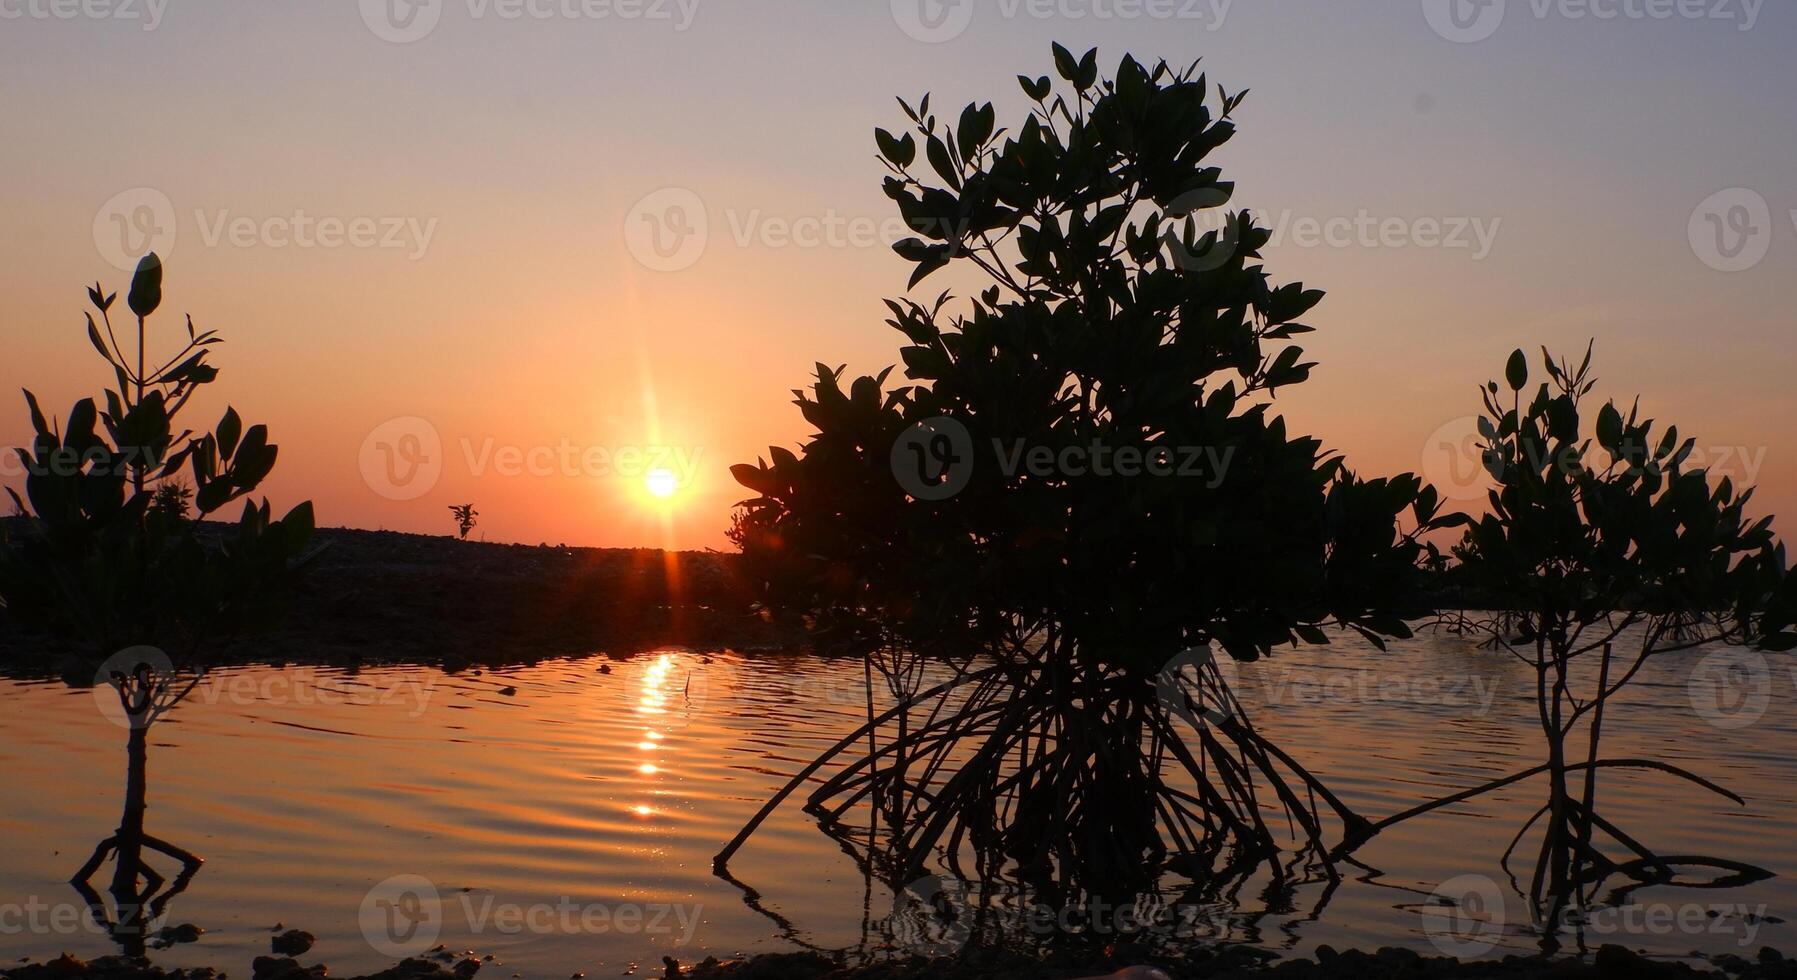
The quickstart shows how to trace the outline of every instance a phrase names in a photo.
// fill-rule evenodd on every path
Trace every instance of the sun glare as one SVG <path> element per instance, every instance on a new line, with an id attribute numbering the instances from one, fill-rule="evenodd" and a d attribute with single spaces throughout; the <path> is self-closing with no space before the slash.
<path id="1" fill-rule="evenodd" d="M 648 492 L 654 497 L 660 499 L 669 499 L 681 488 L 679 482 L 673 471 L 663 468 L 651 470 L 645 477 L 645 485 Z"/>

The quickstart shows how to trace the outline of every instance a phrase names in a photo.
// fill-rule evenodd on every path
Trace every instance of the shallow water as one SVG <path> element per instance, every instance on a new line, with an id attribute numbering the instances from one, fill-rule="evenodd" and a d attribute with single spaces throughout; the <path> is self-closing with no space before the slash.
<path id="1" fill-rule="evenodd" d="M 151 732 L 148 830 L 203 856 L 207 864 L 167 908 L 166 923 L 203 926 L 201 941 L 151 953 L 162 966 L 210 965 L 245 974 L 279 923 L 320 937 L 303 961 L 328 963 L 337 975 L 385 967 L 423 938 L 495 958 L 482 976 L 659 975 L 661 955 L 692 959 L 798 948 L 877 950 L 894 901 L 793 804 L 780 809 L 730 865 L 753 895 L 712 874 L 711 857 L 792 773 L 867 718 L 860 662 L 669 652 L 616 662 L 599 658 L 452 676 L 428 667 L 362 670 L 252 668 L 215 672 Z M 1741 808 L 1655 773 L 1605 775 L 1602 812 L 1662 854 L 1706 854 L 1763 864 L 1780 877 L 1729 890 L 1653 887 L 1588 927 L 1587 943 L 1619 942 L 1666 956 L 1797 946 L 1788 918 L 1797 907 L 1793 833 L 1793 678 L 1787 660 L 1698 651 L 1655 658 L 1607 719 L 1606 756 L 1660 758 L 1719 781 L 1748 799 Z M 1536 754 L 1532 672 L 1456 636 L 1428 635 L 1380 654 L 1356 642 L 1282 653 L 1272 661 L 1238 668 L 1235 684 L 1256 723 L 1360 812 L 1374 819 L 1530 765 Z M 1304 886 L 1285 909 L 1243 904 L 1176 910 L 1188 929 L 1302 954 L 1316 947 L 1397 945 L 1467 954 L 1533 951 L 1535 945 L 1497 858 L 1542 797 L 1532 782 L 1390 829 L 1360 851 L 1338 887 Z M 0 961 L 117 951 L 66 880 L 119 821 L 127 734 L 102 711 L 111 695 L 47 682 L 0 681 Z M 1468 895 L 1466 874 L 1484 876 L 1497 891 L 1449 922 L 1435 894 Z M 439 899 L 430 916 L 411 900 L 427 885 Z"/>

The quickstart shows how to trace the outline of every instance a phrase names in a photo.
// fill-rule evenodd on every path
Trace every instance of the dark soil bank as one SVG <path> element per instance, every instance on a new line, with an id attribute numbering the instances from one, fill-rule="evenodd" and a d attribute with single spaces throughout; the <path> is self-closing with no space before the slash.
<path id="1" fill-rule="evenodd" d="M 774 626 L 754 614 L 752 589 L 737 573 L 737 557 L 733 554 L 486 544 L 444 537 L 321 528 L 314 541 L 325 548 L 297 586 L 290 614 L 278 632 L 226 648 L 221 659 L 232 662 L 300 661 L 333 663 L 422 662 L 448 666 L 514 664 L 552 657 L 598 653 L 627 654 L 670 644 L 705 649 L 783 649 L 803 645 L 799 630 Z M 56 644 L 9 628 L 0 614 L 0 655 L 16 661 L 56 659 Z"/>
<path id="2" fill-rule="evenodd" d="M 1574 959 L 1511 956 L 1500 960 L 1462 962 L 1454 959 L 1423 957 L 1412 951 L 1392 948 L 1373 953 L 1319 948 L 1316 960 L 1272 960 L 1260 951 L 1232 946 L 1180 960 L 1154 960 L 1152 969 L 1142 958 L 1120 958 L 1100 963 L 1063 964 L 1000 953 L 974 953 L 955 960 L 904 960 L 877 966 L 848 969 L 811 954 L 769 955 L 738 963 L 708 962 L 678 975 L 701 980 L 979 980 L 1061 980 L 1114 974 L 1118 980 L 1157 980 L 1161 975 L 1177 980 L 1385 980 L 1391 978 L 1517 978 L 1521 980 L 1642 980 L 1739 977 L 1743 980 L 1797 979 L 1797 961 L 1787 961 L 1774 950 L 1764 950 L 1756 962 L 1734 957 L 1718 958 L 1708 969 L 1648 960 L 1620 946 L 1607 946 L 1590 958 Z"/>
<path id="3" fill-rule="evenodd" d="M 1731 956 L 1715 957 L 1707 968 L 1648 960 L 1620 946 L 1607 946 L 1583 960 L 1512 956 L 1499 960 L 1463 962 L 1453 959 L 1424 957 L 1408 950 L 1384 949 L 1374 953 L 1319 948 L 1316 960 L 1269 961 L 1267 955 L 1251 949 L 1228 948 L 1182 960 L 1160 961 L 1153 967 L 1112 962 L 1069 964 L 1006 953 L 977 951 L 955 959 L 902 959 L 875 966 L 848 967 L 814 954 L 771 954 L 745 961 L 721 962 L 713 958 L 688 967 L 667 959 L 660 971 L 645 970 L 642 976 L 707 980 L 1057 980 L 1115 974 L 1117 980 L 1342 980 L 1513 978 L 1520 980 L 1688 980 L 1695 978 L 1755 980 L 1797 980 L 1797 963 L 1768 948 L 1752 960 Z M 0 970 L 7 980 L 222 980 L 225 975 L 209 969 L 167 972 L 123 957 L 105 957 L 88 963 L 67 956 L 55 961 Z M 481 972 L 482 962 L 471 958 L 455 962 L 414 959 L 360 980 L 468 980 Z M 330 974 L 323 965 L 304 966 L 288 957 L 259 957 L 254 964 L 252 980 L 321 980 Z M 496 977 L 504 968 L 491 963 Z"/>

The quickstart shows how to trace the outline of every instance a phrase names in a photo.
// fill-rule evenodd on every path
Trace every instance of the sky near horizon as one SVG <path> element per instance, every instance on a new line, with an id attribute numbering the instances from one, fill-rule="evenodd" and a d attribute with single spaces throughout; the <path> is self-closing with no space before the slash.
<path id="1" fill-rule="evenodd" d="M 1797 8 L 1761 0 L 737 0 L 0 0 L 0 170 L 8 186 L 0 258 L 1 389 L 32 388 L 57 415 L 110 380 L 83 337 L 84 288 L 97 279 L 122 293 L 137 253 L 154 246 L 168 264 L 159 340 L 173 345 L 181 313 L 224 334 L 217 391 L 191 410 L 209 424 L 227 403 L 270 427 L 283 455 L 265 489 L 279 510 L 309 496 L 323 524 L 450 534 L 449 504 L 475 503 L 486 540 L 598 546 L 723 547 L 730 505 L 746 496 L 727 469 L 806 435 L 790 396 L 820 362 L 871 374 L 898 360 L 882 299 L 902 295 L 909 265 L 889 252 L 892 217 L 871 132 L 903 122 L 894 98 L 934 93 L 939 112 L 993 100 L 1003 125 L 1025 111 L 1015 75 L 1053 74 L 1049 44 L 1183 64 L 1203 56 L 1212 81 L 1251 92 L 1216 163 L 1276 236 L 1265 262 L 1274 279 L 1327 290 L 1304 347 L 1322 366 L 1278 407 L 1369 475 L 1412 470 L 1461 488 L 1477 395 L 1515 347 L 1581 352 L 1595 338 L 1601 395 L 1641 399 L 1647 415 L 1676 422 L 1717 470 L 1761 488 L 1757 511 L 1797 518 L 1797 99 Z M 20 445 L 29 432 L 23 403 L 1 394 L 0 445 Z M 682 487 L 667 504 L 644 491 L 647 470 L 675 470 Z M 21 484 L 10 457 L 0 483 Z"/>

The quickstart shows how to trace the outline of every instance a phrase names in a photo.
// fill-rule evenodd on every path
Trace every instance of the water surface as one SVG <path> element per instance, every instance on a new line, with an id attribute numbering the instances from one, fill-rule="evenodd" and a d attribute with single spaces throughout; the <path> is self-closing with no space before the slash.
<path id="1" fill-rule="evenodd" d="M 151 954 L 163 966 L 209 965 L 244 973 L 279 923 L 320 937 L 304 961 L 329 963 L 336 975 L 378 969 L 394 962 L 366 938 L 369 906 L 393 882 L 428 881 L 441 898 L 438 942 L 495 958 L 491 976 L 658 975 L 663 954 L 686 960 L 799 948 L 881 950 L 894 900 L 792 804 L 779 811 L 730 865 L 750 893 L 712 874 L 711 857 L 793 772 L 867 719 L 861 662 L 670 651 L 623 661 L 593 658 L 481 673 L 402 667 L 360 670 L 254 667 L 217 672 L 151 731 L 149 831 L 204 856 L 206 866 L 168 908 L 167 922 L 202 925 L 202 940 Z M 1791 675 L 1784 661 L 1698 651 L 1653 661 L 1608 719 L 1607 755 L 1659 758 L 1718 780 L 1748 799 L 1742 808 L 1653 774 L 1605 776 L 1603 813 L 1662 853 L 1706 853 L 1764 864 L 1780 877 L 1738 889 L 1659 887 L 1635 893 L 1629 912 L 1594 924 L 1590 943 L 1620 942 L 1665 956 L 1797 946 L 1786 918 L 1797 905 L 1791 810 L 1796 772 Z M 1356 642 L 1292 652 L 1237 670 L 1237 685 L 1257 724 L 1363 814 L 1377 818 L 1530 765 L 1536 757 L 1532 673 L 1457 636 L 1429 635 L 1380 654 Z M 119 822 L 126 732 L 102 713 L 93 692 L 43 681 L 0 680 L 0 910 L 0 958 L 116 952 L 104 933 L 34 909 L 81 909 L 67 878 Z M 1303 954 L 1318 945 L 1440 947 L 1439 885 L 1471 872 L 1506 885 L 1497 857 L 1542 798 L 1540 784 L 1525 784 L 1388 831 L 1359 852 L 1340 886 L 1306 885 L 1285 907 L 1257 907 L 1253 888 L 1237 906 L 1200 909 L 1195 921 L 1232 939 Z M 1508 917 L 1483 910 L 1476 936 L 1497 942 L 1491 956 L 1534 949 L 1513 895 Z"/>

